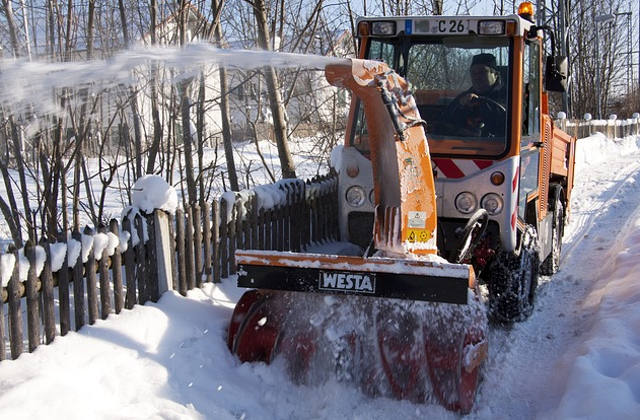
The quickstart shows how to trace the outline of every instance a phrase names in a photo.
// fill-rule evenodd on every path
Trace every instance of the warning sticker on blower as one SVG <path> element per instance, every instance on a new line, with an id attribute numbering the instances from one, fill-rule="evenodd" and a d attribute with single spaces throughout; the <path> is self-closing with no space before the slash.
<path id="1" fill-rule="evenodd" d="M 325 271 L 319 271 L 319 284 L 318 289 L 323 290 L 348 292 L 369 293 L 374 294 L 376 290 L 376 277 L 375 273 L 338 272 L 336 271 L 329 272 Z"/>
<path id="2" fill-rule="evenodd" d="M 408 228 L 423 229 L 426 227 L 426 219 L 427 217 L 426 212 L 420 211 L 408 211 Z"/>
<path id="3" fill-rule="evenodd" d="M 412 243 L 419 242 L 426 242 L 431 238 L 431 234 L 425 229 L 408 229 L 407 240 L 407 241 Z"/>

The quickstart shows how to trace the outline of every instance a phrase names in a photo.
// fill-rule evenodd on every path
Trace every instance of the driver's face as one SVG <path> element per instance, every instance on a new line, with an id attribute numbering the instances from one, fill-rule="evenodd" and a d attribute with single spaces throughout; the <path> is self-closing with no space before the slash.
<path id="1" fill-rule="evenodd" d="M 473 90 L 477 93 L 481 94 L 486 92 L 490 90 L 492 86 L 496 83 L 497 77 L 495 71 L 491 68 L 482 64 L 478 64 L 471 66 L 470 73 Z"/>

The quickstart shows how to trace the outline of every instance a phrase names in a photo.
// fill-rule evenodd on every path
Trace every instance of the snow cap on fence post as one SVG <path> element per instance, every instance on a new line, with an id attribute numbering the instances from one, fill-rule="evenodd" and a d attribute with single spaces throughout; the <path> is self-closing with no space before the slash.
<path id="1" fill-rule="evenodd" d="M 588 135 L 590 136 L 592 134 L 593 124 L 591 121 L 592 119 L 592 115 L 588 112 L 584 114 L 583 118 L 588 124 L 587 123 L 588 129 Z"/>
<path id="2" fill-rule="evenodd" d="M 151 275 L 152 284 L 148 284 L 151 301 L 157 301 L 164 292 L 172 288 L 173 280 L 171 245 L 170 221 L 169 214 L 174 214 L 177 208 L 178 203 L 176 190 L 167 183 L 162 177 L 155 175 L 145 175 L 137 180 L 133 188 L 133 207 L 137 207 L 146 217 L 147 224 L 152 227 L 154 243 L 150 245 L 154 251 L 156 262 L 154 266 L 156 271 L 155 275 Z"/>
<path id="3" fill-rule="evenodd" d="M 155 209 L 163 210 L 169 213 L 174 214 L 178 204 L 177 195 L 175 188 L 171 187 L 163 178 L 157 175 L 145 175 L 138 179 L 133 186 L 133 206 L 138 208 L 144 213 L 148 215 L 153 213 Z"/>

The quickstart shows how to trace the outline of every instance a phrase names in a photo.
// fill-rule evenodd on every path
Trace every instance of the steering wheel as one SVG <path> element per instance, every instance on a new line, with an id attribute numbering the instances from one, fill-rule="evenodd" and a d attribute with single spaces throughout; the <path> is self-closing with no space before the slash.
<path id="1" fill-rule="evenodd" d="M 496 101 L 486 96 L 475 96 L 466 104 L 462 104 L 458 97 L 447 108 L 445 117 L 450 119 L 450 125 L 455 133 L 460 135 L 489 137 L 497 134 L 494 127 L 488 127 L 487 121 L 505 121 L 506 115 L 506 111 L 505 107 Z"/>

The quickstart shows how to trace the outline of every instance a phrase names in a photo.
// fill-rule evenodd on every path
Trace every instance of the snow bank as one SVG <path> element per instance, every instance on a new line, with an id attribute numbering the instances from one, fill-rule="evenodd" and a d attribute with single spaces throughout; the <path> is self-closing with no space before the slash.
<path id="1" fill-rule="evenodd" d="M 556 410 L 549 414 L 545 414 L 544 418 L 605 418 L 628 419 L 637 418 L 640 411 L 640 341 L 637 336 L 640 329 L 640 283 L 637 276 L 640 271 L 640 212 L 636 212 L 634 219 L 629 225 L 629 235 L 609 252 L 610 264 L 602 271 L 599 286 L 588 297 L 584 304 L 586 308 L 593 306 L 597 308 L 594 323 L 588 332 L 583 343 L 567 356 L 570 366 L 566 389 Z"/>
<path id="2" fill-rule="evenodd" d="M 575 158 L 577 166 L 582 165 L 592 165 L 604 163 L 611 160 L 612 158 L 638 152 L 640 149 L 640 138 L 633 136 L 627 137 L 620 139 L 609 139 L 604 134 L 596 133 L 589 137 L 577 140 L 576 154 Z"/>
<path id="3" fill-rule="evenodd" d="M 178 204 L 177 195 L 176 190 L 167 183 L 162 177 L 155 175 L 145 175 L 137 180 L 133 187 L 133 206 L 148 214 L 152 213 L 154 209 L 160 209 L 168 212 L 174 214 Z"/>

